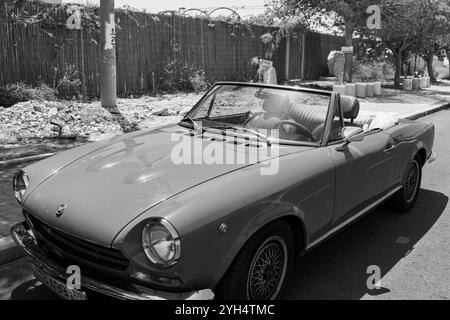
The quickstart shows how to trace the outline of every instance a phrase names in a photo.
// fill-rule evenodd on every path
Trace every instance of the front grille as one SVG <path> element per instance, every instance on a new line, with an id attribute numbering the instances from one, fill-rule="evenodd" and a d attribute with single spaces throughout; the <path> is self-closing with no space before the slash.
<path id="1" fill-rule="evenodd" d="M 121 271 L 126 270 L 129 263 L 128 259 L 118 250 L 97 245 L 62 232 L 52 227 L 36 218 L 32 215 L 25 212 L 24 213 L 32 225 L 33 230 L 36 234 L 38 241 L 46 242 L 59 249 L 61 254 L 67 254 L 73 257 L 82 259 L 90 263 L 94 263 L 104 267 Z"/>

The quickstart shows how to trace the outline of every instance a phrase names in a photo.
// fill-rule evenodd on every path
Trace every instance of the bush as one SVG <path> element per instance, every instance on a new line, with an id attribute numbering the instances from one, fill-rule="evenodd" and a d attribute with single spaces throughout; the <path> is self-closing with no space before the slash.
<path id="1" fill-rule="evenodd" d="M 68 65 L 68 63 L 65 67 L 63 77 L 58 81 L 58 85 L 56 87 L 57 92 L 59 97 L 63 99 L 70 99 L 75 98 L 79 99 L 81 96 L 81 85 L 82 85 L 81 81 L 78 77 L 79 72 L 77 70 L 75 65 Z"/>
<path id="2" fill-rule="evenodd" d="M 23 83 L 16 83 L 14 84 L 9 84 L 4 88 L 0 90 L 0 106 L 7 108 L 12 106 L 17 103 L 32 100 L 48 100 L 52 101 L 57 100 L 57 93 L 55 89 L 51 88 L 44 84 L 40 84 L 34 87 Z"/>
<path id="3" fill-rule="evenodd" d="M 189 92 L 199 92 L 208 89 L 210 84 L 207 79 L 204 71 L 200 68 L 185 65 L 180 68 L 176 62 L 169 62 L 164 68 L 158 78 L 159 79 L 157 87 L 153 89 L 162 93 L 173 93 L 178 91 Z"/>
<path id="4" fill-rule="evenodd" d="M 210 85 L 211 84 L 207 81 L 206 76 L 203 70 L 197 70 L 199 71 L 194 71 L 192 75 L 188 78 L 193 88 L 196 93 L 204 91 L 206 91 Z"/>
<path id="5" fill-rule="evenodd" d="M 393 79 L 395 74 L 395 70 L 394 66 L 391 62 L 387 61 L 369 61 L 363 62 L 359 61 L 355 61 L 353 69 L 353 77 L 355 81 L 376 81 L 389 80 Z"/>

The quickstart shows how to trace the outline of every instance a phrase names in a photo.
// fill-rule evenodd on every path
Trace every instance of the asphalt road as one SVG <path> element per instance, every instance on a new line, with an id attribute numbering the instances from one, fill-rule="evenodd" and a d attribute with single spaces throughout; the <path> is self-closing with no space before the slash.
<path id="1" fill-rule="evenodd" d="M 389 210 L 388 206 L 384 205 L 315 249 L 297 261 L 292 281 L 288 285 L 284 298 L 289 299 L 450 299 L 450 207 L 449 203 L 450 187 L 450 111 L 442 111 L 421 120 L 434 122 L 437 131 L 435 150 L 438 155 L 438 160 L 424 168 L 421 192 L 416 205 L 412 211 L 406 214 L 398 214 Z M 29 266 L 23 259 L 0 267 L 0 299 L 57 299 L 54 294 L 34 280 Z M 367 271 L 369 266 L 379 266 L 381 274 L 380 288 L 370 290 L 367 286 L 369 275 Z"/>

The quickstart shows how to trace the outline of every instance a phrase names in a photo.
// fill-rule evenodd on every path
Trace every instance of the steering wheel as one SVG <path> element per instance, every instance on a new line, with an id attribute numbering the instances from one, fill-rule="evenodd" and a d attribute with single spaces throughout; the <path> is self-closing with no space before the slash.
<path id="1" fill-rule="evenodd" d="M 300 134 L 307 137 L 312 141 L 314 140 L 314 137 L 310 131 L 304 126 L 294 121 L 290 120 L 281 120 L 278 125 L 280 132 L 284 126 L 289 125 L 293 126 L 298 130 Z M 287 131 L 283 129 L 283 131 L 287 132 Z"/>
<path id="2" fill-rule="evenodd" d="M 253 120 L 258 116 L 261 114 L 259 113 L 252 113 L 250 110 L 249 113 L 248 118 L 245 122 L 243 126 L 245 127 Z"/>

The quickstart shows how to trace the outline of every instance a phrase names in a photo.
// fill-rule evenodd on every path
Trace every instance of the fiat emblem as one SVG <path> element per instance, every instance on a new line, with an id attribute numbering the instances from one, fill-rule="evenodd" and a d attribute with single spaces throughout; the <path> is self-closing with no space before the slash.
<path id="1" fill-rule="evenodd" d="M 67 205 L 63 204 L 59 206 L 56 211 L 56 217 L 59 217 L 63 215 L 65 211 L 65 210 L 67 207 Z"/>

